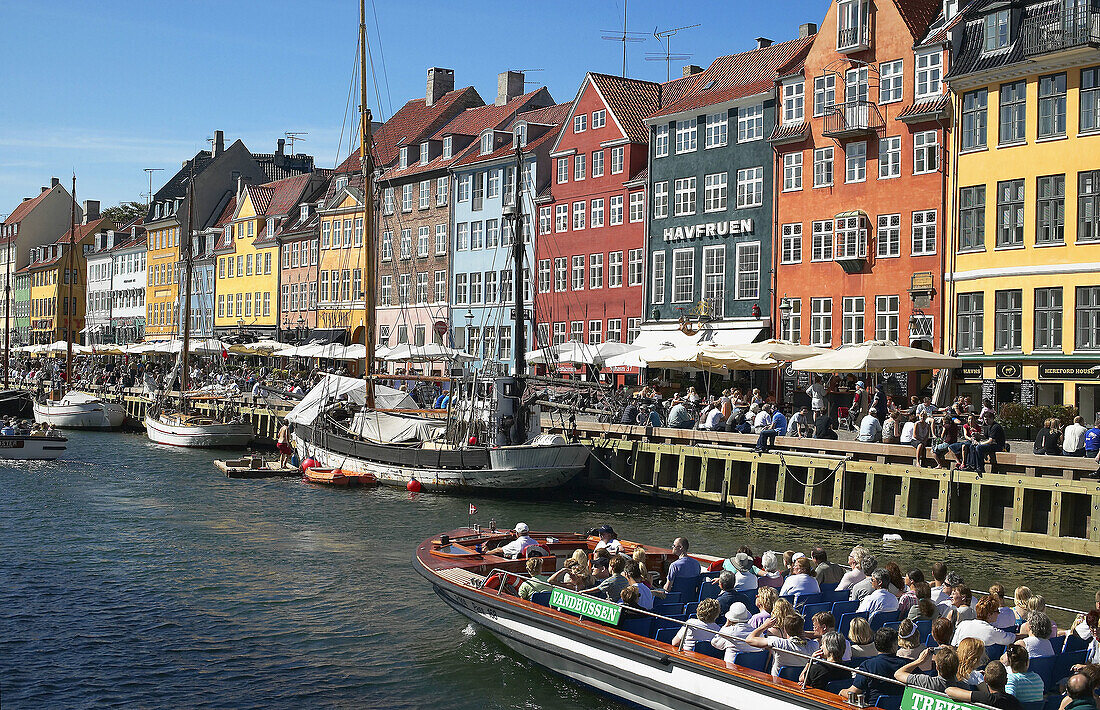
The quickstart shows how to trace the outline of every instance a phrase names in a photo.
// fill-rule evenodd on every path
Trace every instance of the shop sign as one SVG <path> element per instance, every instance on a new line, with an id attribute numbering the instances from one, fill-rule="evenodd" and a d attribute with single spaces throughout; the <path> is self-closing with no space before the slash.
<path id="1" fill-rule="evenodd" d="M 916 272 L 911 275 L 911 281 L 910 292 L 921 292 L 934 290 L 934 278 L 932 272 Z"/>
<path id="2" fill-rule="evenodd" d="M 997 364 L 996 371 L 996 375 L 997 379 L 1020 379 L 1022 376 L 1022 364 L 1015 362 L 1005 362 Z"/>
<path id="3" fill-rule="evenodd" d="M 754 233 L 754 219 L 742 219 L 740 220 L 725 220 L 718 222 L 711 222 L 663 229 L 663 238 L 665 242 L 677 241 L 708 237 L 716 237 L 734 236 Z"/>
<path id="4" fill-rule="evenodd" d="M 980 379 L 983 375 L 983 365 L 980 363 L 974 363 L 972 364 L 965 364 L 955 370 L 955 377 L 958 379 Z"/>
<path id="5" fill-rule="evenodd" d="M 1094 371 L 1095 364 L 1067 364 L 1046 363 L 1038 365 L 1038 375 L 1040 379 L 1077 380 L 1100 380 L 1100 372 Z"/>
<path id="6" fill-rule="evenodd" d="M 1034 380 L 1025 380 L 1021 382 L 1020 403 L 1027 407 L 1033 407 L 1038 405 L 1038 383 Z"/>

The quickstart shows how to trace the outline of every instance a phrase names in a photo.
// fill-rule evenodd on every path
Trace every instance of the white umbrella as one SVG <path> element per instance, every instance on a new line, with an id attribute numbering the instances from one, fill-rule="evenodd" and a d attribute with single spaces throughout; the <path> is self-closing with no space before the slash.
<path id="1" fill-rule="evenodd" d="M 68 343 L 65 341 L 55 341 L 44 349 L 45 352 L 58 353 L 66 353 L 68 349 Z M 87 354 L 93 352 L 91 347 L 74 343 L 72 346 L 72 352 L 75 354 Z"/>
<path id="2" fill-rule="evenodd" d="M 398 361 L 417 362 L 450 361 L 473 361 L 475 357 L 463 351 L 457 350 L 437 343 L 433 343 L 417 346 L 406 343 L 395 347 L 382 359 L 392 362 Z"/>
<path id="3" fill-rule="evenodd" d="M 793 364 L 792 368 L 797 371 L 821 373 L 859 372 L 903 372 L 960 367 L 963 361 L 958 358 L 894 344 L 886 341 L 870 341 L 861 344 L 845 347 L 823 354 L 801 360 Z"/>
<path id="4" fill-rule="evenodd" d="M 750 353 L 764 356 L 778 362 L 791 362 L 830 352 L 827 348 L 804 345 L 783 340 L 771 339 L 760 342 L 731 346 L 726 349 L 740 353 Z"/>
<path id="5" fill-rule="evenodd" d="M 564 363 L 588 364 L 593 365 L 605 363 L 608 359 L 614 357 L 641 350 L 642 348 L 613 341 L 608 341 L 597 345 L 588 345 L 580 343 L 573 343 L 573 347 L 562 350 L 558 355 L 558 361 Z"/>
<path id="6" fill-rule="evenodd" d="M 535 364 L 550 364 L 558 362 L 558 354 L 567 349 L 571 349 L 573 345 L 579 345 L 579 343 L 573 342 L 559 345 L 551 345 L 541 349 L 528 352 L 525 356 L 525 361 L 528 365 Z"/>
<path id="7" fill-rule="evenodd" d="M 780 361 L 760 352 L 743 351 L 740 346 L 734 347 L 717 347 L 707 348 L 700 353 L 699 362 L 709 370 L 722 369 L 731 371 L 746 370 L 768 370 L 776 368 L 780 363 Z"/>

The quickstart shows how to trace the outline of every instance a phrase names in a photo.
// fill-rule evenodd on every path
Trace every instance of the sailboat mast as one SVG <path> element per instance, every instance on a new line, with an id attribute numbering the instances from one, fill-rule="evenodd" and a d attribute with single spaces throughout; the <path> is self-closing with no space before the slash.
<path id="1" fill-rule="evenodd" d="M 75 247 L 76 213 L 76 177 L 74 172 L 72 180 L 71 208 L 69 240 L 69 248 L 64 263 L 66 272 L 67 290 L 66 301 L 64 305 L 66 338 L 67 343 L 66 352 L 66 387 L 71 386 L 72 376 L 73 337 L 71 323 L 73 306 L 72 291 L 75 274 L 72 270 L 73 251 Z"/>
<path id="2" fill-rule="evenodd" d="M 365 10 L 365 0 L 361 0 L 359 36 L 360 56 L 361 121 L 360 154 L 363 179 L 363 223 L 364 309 L 364 330 L 366 394 L 366 406 L 372 410 L 375 405 L 374 390 L 371 378 L 374 369 L 375 351 L 375 289 L 376 273 L 375 262 L 376 254 L 373 224 L 373 165 L 370 152 L 372 115 L 367 105 L 367 85 L 366 81 L 367 61 Z"/>
<path id="3" fill-rule="evenodd" d="M 181 397 L 188 387 L 188 364 L 190 329 L 191 293 L 192 249 L 193 214 L 195 209 L 193 185 L 194 177 L 194 161 L 192 160 L 188 184 L 187 209 L 187 228 L 184 238 L 181 242 L 184 260 L 184 311 L 181 317 L 183 337 L 181 359 L 180 387 Z"/>
<path id="4" fill-rule="evenodd" d="M 514 301 L 515 305 L 513 322 L 515 345 L 515 368 L 514 373 L 517 378 L 522 378 L 526 372 L 525 293 L 523 274 L 524 249 L 522 193 L 521 186 L 523 179 L 523 148 L 517 141 L 516 154 L 516 173 L 514 183 L 513 265 L 514 272 L 513 281 Z"/>
<path id="5" fill-rule="evenodd" d="M 7 237 L 6 254 L 5 283 L 5 328 L 4 345 L 3 366 L 4 368 L 3 379 L 4 388 L 7 389 L 9 384 L 10 356 L 10 340 L 11 336 L 10 323 L 10 308 L 11 290 L 10 286 L 12 265 L 11 258 L 11 244 L 15 237 L 9 234 Z"/>

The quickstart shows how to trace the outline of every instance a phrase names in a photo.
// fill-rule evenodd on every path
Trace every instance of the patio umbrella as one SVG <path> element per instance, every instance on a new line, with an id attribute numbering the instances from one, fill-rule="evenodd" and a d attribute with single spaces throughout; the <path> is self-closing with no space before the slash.
<path id="1" fill-rule="evenodd" d="M 730 371 L 747 370 L 770 370 L 779 366 L 781 361 L 759 352 L 744 351 L 741 346 L 733 347 L 725 347 L 718 346 L 707 348 L 701 351 L 699 358 L 700 363 L 710 370 L 723 369 Z"/>
<path id="2" fill-rule="evenodd" d="M 551 345 L 544 348 L 528 352 L 525 356 L 525 361 L 528 365 L 537 364 L 552 364 L 558 362 L 558 355 L 566 349 L 572 349 L 572 345 L 579 345 L 579 343 L 569 343 L 558 345 Z"/>
<path id="3" fill-rule="evenodd" d="M 841 348 L 834 351 L 801 360 L 791 365 L 795 371 L 822 373 L 859 372 L 904 372 L 961 367 L 962 361 L 958 358 L 894 344 L 886 341 L 870 341 L 861 344 Z"/>
<path id="4" fill-rule="evenodd" d="M 463 351 L 454 349 L 437 343 L 431 343 L 420 346 L 416 346 L 406 343 L 394 347 L 383 359 L 389 362 L 423 362 L 446 361 L 471 361 L 477 358 Z"/>
<path id="5" fill-rule="evenodd" d="M 562 350 L 558 355 L 558 361 L 564 363 L 586 364 L 593 365 L 604 364 L 610 358 L 638 351 L 642 348 L 613 341 L 609 341 L 596 345 L 588 345 L 580 343 L 573 343 L 573 347 Z"/>
<path id="6" fill-rule="evenodd" d="M 819 347 L 803 345 L 784 340 L 770 339 L 761 342 L 732 346 L 728 348 L 739 353 L 749 353 L 761 355 L 777 362 L 791 362 L 827 353 L 829 349 Z"/>

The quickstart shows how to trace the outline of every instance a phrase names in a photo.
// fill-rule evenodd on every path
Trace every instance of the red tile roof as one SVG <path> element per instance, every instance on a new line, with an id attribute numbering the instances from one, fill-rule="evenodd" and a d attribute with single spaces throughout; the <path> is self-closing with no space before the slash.
<path id="1" fill-rule="evenodd" d="M 905 121 L 934 120 L 939 117 L 945 117 L 951 100 L 946 94 L 941 96 L 922 100 L 904 108 L 897 116 L 897 120 Z"/>
<path id="2" fill-rule="evenodd" d="M 530 152 L 550 141 L 554 141 L 558 135 L 558 127 L 568 116 L 572 108 L 571 102 L 520 113 L 503 130 L 510 130 L 512 125 L 521 120 L 531 123 L 553 126 L 539 137 L 530 140 L 525 147 L 525 152 Z M 515 153 L 511 142 L 507 142 L 488 155 L 481 155 L 479 143 L 475 141 L 463 151 L 453 164 L 456 167 L 494 160 Z"/>
<path id="3" fill-rule="evenodd" d="M 257 216 L 261 216 L 265 214 L 272 197 L 273 189 L 269 184 L 262 185 L 244 185 L 244 192 L 251 198 L 253 209 Z"/>
<path id="4" fill-rule="evenodd" d="M 567 117 L 571 109 L 571 103 L 563 103 L 525 112 L 517 116 L 515 120 L 524 120 L 530 123 L 534 123 L 553 126 L 561 124 Z"/>
<path id="5" fill-rule="evenodd" d="M 686 94 L 694 85 L 701 74 L 701 73 L 675 79 L 661 84 L 661 101 L 662 105 L 667 105 L 676 102 Z"/>
<path id="6" fill-rule="evenodd" d="M 91 234 L 104 230 L 113 229 L 113 224 L 107 217 L 102 217 L 86 224 L 80 224 L 76 226 L 75 231 L 71 228 L 66 230 L 54 243 L 57 244 L 68 244 L 70 237 L 72 233 L 74 240 L 78 243 Z"/>
<path id="7" fill-rule="evenodd" d="M 942 0 L 893 0 L 899 13 L 914 38 L 918 40 L 923 38 L 933 22 L 939 15 L 942 10 Z"/>
<path id="8" fill-rule="evenodd" d="M 610 111 L 621 125 L 628 139 L 634 143 L 647 143 L 649 139 L 649 130 L 644 123 L 644 117 L 659 109 L 661 104 L 661 85 L 656 83 L 591 72 L 589 76 L 600 92 Z"/>
<path id="9" fill-rule="evenodd" d="M 265 215 L 281 216 L 286 215 L 301 201 L 302 194 L 312 177 L 311 173 L 304 173 L 266 184 L 265 187 L 271 188 L 272 192 L 270 200 L 264 212 Z"/>
<path id="10" fill-rule="evenodd" d="M 734 100 L 771 90 L 779 68 L 789 65 L 792 60 L 806 53 L 815 38 L 811 36 L 718 58 L 705 71 L 700 74 L 692 87 L 681 99 L 664 105 L 650 117 L 663 116 Z"/>

